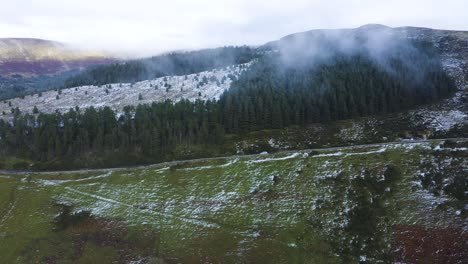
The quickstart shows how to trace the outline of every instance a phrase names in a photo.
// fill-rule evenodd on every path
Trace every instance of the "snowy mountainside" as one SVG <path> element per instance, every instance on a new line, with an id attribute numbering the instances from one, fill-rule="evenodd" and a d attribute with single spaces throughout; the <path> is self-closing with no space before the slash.
<path id="1" fill-rule="evenodd" d="M 6 101 L 0 103 L 0 113 L 6 113 L 0 117 L 8 119 L 13 116 L 11 109 L 17 107 L 23 113 L 33 113 L 34 106 L 38 108 L 39 112 L 50 113 L 57 111 L 65 112 L 77 106 L 83 109 L 90 107 L 102 107 L 107 106 L 115 110 L 120 111 L 126 106 L 131 105 L 135 105 L 167 100 L 178 101 L 182 99 L 187 99 L 193 101 L 197 99 L 207 100 L 218 99 L 225 90 L 229 89 L 232 82 L 232 78 L 236 78 L 254 62 L 250 62 L 243 64 L 235 65 L 194 74 L 178 76 L 167 76 L 149 80 L 133 83 L 116 83 L 99 86 L 92 85 L 69 88 L 58 91 L 48 91 L 41 94 L 35 94 L 20 98 L 16 98 Z"/>
<path id="2" fill-rule="evenodd" d="M 421 107 L 409 113 L 410 118 L 416 123 L 423 125 L 436 132 L 444 131 L 448 131 L 456 125 L 468 125 L 468 33 L 464 32 L 438 31 L 425 29 L 419 35 L 415 35 L 414 38 L 419 38 L 433 43 L 439 52 L 442 66 L 449 76 L 454 79 L 458 90 L 452 97 L 444 100 L 437 104 Z"/>
<path id="3" fill-rule="evenodd" d="M 392 45 L 381 45 L 387 41 L 400 40 L 418 41 L 431 44 L 440 59 L 442 67 L 455 82 L 458 90 L 453 96 L 435 104 L 417 107 L 405 114 L 405 118 L 410 119 L 415 125 L 424 127 L 434 132 L 445 132 L 457 125 L 468 125 L 468 31 L 462 31 L 442 30 L 418 27 L 392 27 L 371 24 L 349 29 L 319 29 L 288 35 L 276 41 L 269 42 L 259 48 L 267 52 L 278 51 L 282 50 L 288 54 L 294 54 L 304 55 L 301 50 L 310 46 L 321 48 L 335 42 L 345 52 L 350 52 L 352 46 L 364 45 L 372 52 L 380 54 Z M 314 58 L 321 57 L 313 52 L 305 54 Z"/>
<path id="4" fill-rule="evenodd" d="M 8 101 L 0 102 L 0 118 L 8 119 L 12 117 L 12 108 L 18 107 L 22 113 L 32 113 L 35 105 L 40 112 L 51 113 L 57 109 L 64 112 L 77 106 L 84 108 L 92 106 L 97 107 L 108 106 L 118 111 L 127 105 L 135 105 L 168 99 L 177 101 L 183 98 L 191 100 L 200 99 L 207 100 L 218 98 L 224 90 L 229 89 L 232 81 L 227 76 L 231 74 L 237 76 L 252 63 L 248 63 L 243 66 L 233 66 L 221 69 L 203 72 L 186 76 L 169 76 L 133 83 L 116 83 L 99 86 L 81 86 L 62 90 L 60 95 L 57 91 L 43 92 L 42 97 L 37 94 L 20 98 L 15 98 Z M 404 114 L 404 119 L 410 120 L 414 125 L 423 127 L 433 132 L 448 131 L 457 125 L 468 125 L 468 32 L 460 31 L 437 30 L 427 28 L 405 27 L 393 28 L 377 25 L 369 25 L 358 28 L 346 30 L 316 30 L 287 36 L 277 41 L 268 43 L 257 49 L 266 53 L 273 52 L 278 47 L 292 43 L 307 44 L 311 41 L 321 40 L 320 36 L 329 35 L 333 36 L 332 40 L 343 40 L 355 35 L 368 34 L 372 36 L 391 35 L 401 38 L 419 40 L 432 43 L 440 58 L 443 67 L 451 77 L 455 80 L 458 90 L 453 97 L 431 105 L 420 106 Z M 201 85 L 204 76 L 208 81 Z"/>
<path id="5" fill-rule="evenodd" d="M 427 28 L 409 27 L 400 27 L 398 28 L 384 28 L 390 33 L 404 38 L 425 41 L 433 44 L 439 56 L 442 67 L 455 82 L 457 87 L 457 92 L 451 97 L 443 100 L 436 104 L 421 106 L 408 112 L 406 116 L 415 126 L 421 126 L 434 133 L 445 133 L 457 126 L 468 126 L 468 32 L 464 31 L 459 31 L 439 30 Z"/>

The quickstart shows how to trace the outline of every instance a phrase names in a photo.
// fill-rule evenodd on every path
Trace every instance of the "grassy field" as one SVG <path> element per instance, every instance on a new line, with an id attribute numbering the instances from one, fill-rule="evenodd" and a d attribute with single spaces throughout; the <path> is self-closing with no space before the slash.
<path id="1" fill-rule="evenodd" d="M 468 227 L 465 196 L 459 197 L 451 188 L 437 193 L 437 188 L 423 180 L 440 170 L 450 170 L 464 182 L 468 168 L 468 153 L 465 142 L 454 143 L 449 147 L 442 143 L 432 143 L 383 145 L 374 147 L 303 153 L 261 155 L 254 157 L 178 163 L 171 166 L 155 166 L 137 169 L 81 173 L 55 173 L 0 175 L 0 255 L 5 263 L 129 263 L 246 263 L 383 263 L 415 260 L 406 237 L 396 236 L 396 229 L 404 233 L 407 227 L 430 228 L 455 230 L 450 248 L 441 260 L 458 261 L 468 258 L 464 249 Z M 426 257 L 437 258 L 434 252 L 427 252 Z M 454 179 L 443 179 L 446 183 Z"/>

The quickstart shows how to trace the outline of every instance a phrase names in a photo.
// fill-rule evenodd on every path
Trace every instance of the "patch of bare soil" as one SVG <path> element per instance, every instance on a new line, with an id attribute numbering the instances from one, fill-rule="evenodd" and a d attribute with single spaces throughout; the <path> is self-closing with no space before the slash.
<path id="1" fill-rule="evenodd" d="M 451 227 L 445 228 L 434 228 L 415 225 L 398 225 L 395 227 L 393 251 L 395 256 L 394 261 L 398 263 L 430 263 L 442 263 L 463 264 L 468 263 L 468 232 L 460 228 Z"/>

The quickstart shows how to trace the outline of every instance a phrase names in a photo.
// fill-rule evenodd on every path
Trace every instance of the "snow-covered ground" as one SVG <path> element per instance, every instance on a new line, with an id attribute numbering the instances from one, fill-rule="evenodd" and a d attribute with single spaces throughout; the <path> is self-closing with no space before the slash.
<path id="1" fill-rule="evenodd" d="M 464 72 L 468 70 L 468 66 L 465 59 L 456 59 L 454 54 L 447 54 L 441 58 L 442 65 L 449 75 L 455 80 L 458 90 L 453 96 L 435 105 L 420 108 L 410 112 L 410 119 L 416 124 L 423 125 L 429 129 L 436 132 L 446 132 L 458 124 L 468 124 L 468 108 L 465 101 L 468 96 L 468 81 Z"/>
<path id="2" fill-rule="evenodd" d="M 310 251 L 306 257 L 335 254 L 349 254 L 352 264 L 364 259 L 371 263 L 386 263 L 382 259 L 400 245 L 394 244 L 395 226 L 403 226 L 443 228 L 451 227 L 459 231 L 452 241 L 462 241 L 468 226 L 465 209 L 445 192 L 435 195 L 423 185 L 421 176 L 432 177 L 439 172 L 447 172 L 440 184 L 444 186 L 453 182 L 453 174 L 461 175 L 468 167 L 466 141 L 459 140 L 455 145 L 442 141 L 394 144 L 390 143 L 349 148 L 335 148 L 308 155 L 300 151 L 278 154 L 223 158 L 222 160 L 209 160 L 183 161 L 170 167 L 166 164 L 130 169 L 110 169 L 92 173 L 85 171 L 82 175 L 57 173 L 26 174 L 1 175 L 0 183 L 17 182 L 14 198 L 0 220 L 0 234 L 16 242 L 23 238 L 31 240 L 55 237 L 61 233 L 53 230 L 56 210 L 45 211 L 32 217 L 25 217 L 52 205 L 51 200 L 58 205 L 69 205 L 72 215 L 87 211 L 93 219 L 116 221 L 135 229 L 145 227 L 153 228 L 164 235 L 159 244 L 164 253 L 201 255 L 216 254 L 234 256 L 236 261 L 246 262 L 254 250 L 265 248 L 272 251 L 276 260 L 278 254 L 297 254 L 294 248 L 303 249 L 314 241 L 332 244 L 321 251 Z M 37 233 L 30 230 L 52 230 L 48 233 Z M 365 215 L 366 225 L 357 227 Z M 437 248 L 446 251 L 449 246 L 442 244 Z M 11 226 L 18 226 L 18 221 L 24 222 L 17 231 Z M 193 241 L 207 241 L 207 243 L 193 243 Z M 210 251 L 199 251 L 207 247 Z M 330 263 L 324 260 L 317 263 Z M 260 264 L 265 258 L 263 253 Z"/>
<path id="3" fill-rule="evenodd" d="M 413 122 L 418 125 L 422 125 L 435 132 L 445 132 L 451 129 L 457 124 L 468 124 L 468 106 L 467 102 L 468 98 L 468 32 L 462 32 L 424 29 L 410 28 L 396 28 L 395 30 L 400 34 L 408 38 L 417 39 L 433 43 L 439 53 L 442 66 L 447 73 L 454 79 L 458 90 L 452 97 L 442 101 L 440 103 L 410 111 L 410 117 Z"/>
<path id="4" fill-rule="evenodd" d="M 415 123 L 417 122 L 423 124 L 430 129 L 437 132 L 444 132 L 448 131 L 456 125 L 468 122 L 468 115 L 459 110 L 448 110 L 450 111 L 443 110 L 435 111 L 416 111 L 412 117 Z"/>
<path id="5" fill-rule="evenodd" d="M 108 106 L 117 111 L 121 111 L 124 106 L 148 103 L 169 99 L 173 101 L 184 99 L 194 100 L 199 99 L 205 100 L 218 99 L 223 92 L 231 87 L 232 80 L 228 76 L 233 76 L 237 77 L 254 62 L 234 66 L 183 76 L 169 76 L 138 82 L 133 84 L 127 83 L 117 83 L 100 86 L 83 86 L 61 90 L 61 95 L 56 91 L 43 92 L 41 97 L 36 94 L 27 96 L 23 99 L 16 98 L 0 103 L 0 118 L 8 119 L 12 117 L 12 108 L 18 107 L 22 113 L 32 113 L 35 105 L 40 112 L 51 113 L 57 110 L 64 112 L 77 106 L 83 109 L 91 106 L 98 107 Z M 438 49 L 442 65 L 449 75 L 455 80 L 458 90 L 452 97 L 432 105 L 419 107 L 409 112 L 407 118 L 416 126 L 425 127 L 428 131 L 444 133 L 448 131 L 458 124 L 468 124 L 468 60 L 468 53 L 466 47 L 468 40 L 468 34 L 460 34 L 448 31 L 434 31 L 422 29 L 402 28 L 395 28 L 394 33 L 408 38 L 429 41 Z M 349 142 L 355 142 L 361 140 L 365 131 L 363 125 L 356 122 L 352 127 L 341 131 L 337 137 Z M 275 138 L 274 141 L 269 142 L 270 146 L 282 144 Z M 367 124 L 366 129 L 371 129 L 381 124 L 377 123 L 373 126 Z"/>
<path id="6" fill-rule="evenodd" d="M 64 89 L 60 93 L 57 91 L 51 91 L 43 92 L 41 97 L 37 94 L 26 96 L 24 99 L 20 98 L 15 98 L 4 102 L 0 102 L 0 118 L 12 118 L 11 109 L 18 107 L 22 113 L 32 113 L 35 106 L 38 108 L 39 112 L 50 113 L 54 112 L 58 110 L 63 113 L 77 106 L 82 109 L 90 107 L 101 107 L 108 106 L 117 111 L 122 110 L 124 106 L 149 103 L 167 100 L 178 101 L 182 99 L 187 99 L 194 101 L 197 99 L 207 100 L 218 99 L 225 90 L 229 89 L 233 80 L 229 77 L 233 76 L 237 77 L 252 64 L 252 62 L 244 64 L 235 65 L 194 74 L 179 76 L 167 76 L 151 80 L 147 80 L 134 83 L 116 83 L 99 86 L 82 86 Z M 4 111 L 5 115 L 1 115 Z"/>

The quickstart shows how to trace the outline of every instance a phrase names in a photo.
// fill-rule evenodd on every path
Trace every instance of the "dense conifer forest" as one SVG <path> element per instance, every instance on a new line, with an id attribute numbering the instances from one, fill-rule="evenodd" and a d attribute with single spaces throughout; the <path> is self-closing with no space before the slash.
<path id="1" fill-rule="evenodd" d="M 456 90 L 455 85 L 443 70 L 435 54 L 426 48 L 404 49 L 379 62 L 364 52 L 349 54 L 337 53 L 325 61 L 300 61 L 296 64 L 285 64 L 281 53 L 274 52 L 264 55 L 225 92 L 219 101 L 167 101 L 125 108 L 122 114 L 107 108 L 70 109 L 67 113 L 24 115 L 16 111 L 13 122 L 0 120 L 0 156 L 14 156 L 44 162 L 60 159 L 71 159 L 89 156 L 105 156 L 119 164 L 142 161 L 159 161 L 178 158 L 181 150 L 203 149 L 200 155 L 213 155 L 209 150 L 221 147 L 226 134 L 236 134 L 271 128 L 282 128 L 292 125 L 300 125 L 401 111 L 417 105 L 430 103 L 447 96 Z M 197 53 L 183 59 L 171 58 L 174 67 L 165 72 L 154 68 L 150 72 L 140 69 L 140 62 L 118 65 L 99 67 L 73 79 L 69 84 L 78 85 L 90 81 L 100 83 L 127 81 L 167 74 L 186 74 L 194 71 L 232 63 L 232 56 L 219 60 L 218 55 L 201 60 L 198 56 L 205 56 Z M 253 54 L 249 48 L 233 48 L 221 51 L 236 54 L 233 61 L 238 64 L 252 59 Z M 413 66 L 409 67 L 405 60 L 410 60 Z"/>
<path id="2" fill-rule="evenodd" d="M 421 47 L 419 49 L 401 48 L 399 52 L 378 61 L 364 52 L 352 54 L 338 54 L 317 63 L 308 61 L 308 57 L 298 58 L 294 64 L 286 63 L 280 54 L 265 56 L 252 66 L 251 70 L 243 74 L 240 78 L 221 99 L 224 118 L 224 126 L 227 132 L 236 133 L 268 128 L 281 128 L 293 124 L 298 125 L 319 122 L 348 119 L 360 116 L 398 112 L 417 105 L 430 103 L 447 96 L 455 90 L 455 83 L 446 75 L 432 50 Z"/>
<path id="3" fill-rule="evenodd" d="M 0 100 L 23 96 L 49 90 L 67 88 L 85 85 L 102 85 L 112 83 L 129 83 L 171 75 L 185 75 L 232 65 L 246 63 L 256 58 L 260 55 L 256 50 L 246 46 L 239 47 L 224 47 L 220 48 L 186 52 L 177 52 L 160 55 L 149 58 L 145 58 L 120 62 L 106 65 L 92 66 L 84 71 L 72 70 L 51 76 L 43 75 L 32 77 L 28 77 L 17 75 L 6 77 L 0 76 Z"/>
<path id="4" fill-rule="evenodd" d="M 185 75 L 232 65 L 246 63 L 259 56 L 255 50 L 246 46 L 240 47 L 226 47 L 196 51 L 171 53 L 144 59 L 130 61 L 108 65 L 103 65 L 95 67 L 75 76 L 68 78 L 65 82 L 65 87 L 72 87 L 84 85 L 102 85 L 112 83 L 125 83 L 141 81 L 171 75 Z"/>

